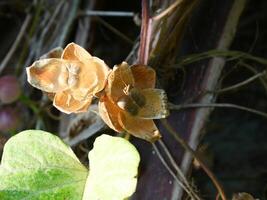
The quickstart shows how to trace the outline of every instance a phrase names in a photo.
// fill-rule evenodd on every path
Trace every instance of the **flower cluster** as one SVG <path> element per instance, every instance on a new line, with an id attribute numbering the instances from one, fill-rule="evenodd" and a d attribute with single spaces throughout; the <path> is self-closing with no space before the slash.
<path id="1" fill-rule="evenodd" d="M 27 68 L 27 72 L 28 82 L 33 86 L 43 91 L 48 93 L 53 100 L 53 105 L 61 111 L 65 113 L 73 113 L 86 112 L 91 104 L 92 98 L 96 96 L 100 98 L 99 103 L 99 113 L 101 117 L 109 127 L 118 132 L 127 132 L 135 136 L 151 142 L 161 138 L 160 134 L 152 119 L 164 118 L 168 115 L 167 100 L 164 90 L 159 89 L 155 89 L 156 74 L 152 68 L 144 65 L 136 65 L 130 66 L 125 62 L 115 66 L 112 70 L 99 58 L 91 56 L 85 49 L 74 43 L 70 43 L 64 50 L 60 58 L 56 58 L 40 59 Z"/>

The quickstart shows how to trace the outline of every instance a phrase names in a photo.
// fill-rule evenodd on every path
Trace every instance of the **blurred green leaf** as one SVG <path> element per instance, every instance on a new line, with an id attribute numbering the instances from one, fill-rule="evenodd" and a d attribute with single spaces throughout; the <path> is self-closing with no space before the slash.
<path id="1" fill-rule="evenodd" d="M 113 137 L 106 135 L 102 135 L 96 139 L 93 150 L 89 154 L 90 167 L 90 171 L 88 179 L 86 184 L 85 191 L 84 200 L 121 200 L 126 198 L 130 196 L 134 193 L 136 187 L 137 179 L 137 171 L 140 159 L 139 155 L 137 151 L 133 145 L 126 140 L 122 138 L 117 137 Z"/>

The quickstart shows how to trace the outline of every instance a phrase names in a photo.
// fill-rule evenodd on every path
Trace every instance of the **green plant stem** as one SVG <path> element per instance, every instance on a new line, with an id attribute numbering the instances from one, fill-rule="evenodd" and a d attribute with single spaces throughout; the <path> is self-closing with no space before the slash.
<path id="1" fill-rule="evenodd" d="M 170 103 L 169 106 L 169 108 L 173 110 L 177 110 L 193 108 L 211 108 L 215 107 L 222 108 L 233 108 L 249 112 L 267 118 L 267 113 L 261 111 L 246 107 L 234 104 L 226 103 L 196 103 L 180 105 L 175 105 Z"/>
<path id="2" fill-rule="evenodd" d="M 42 110 L 38 108 L 35 102 L 33 101 L 28 97 L 22 94 L 19 98 L 20 102 L 21 102 L 25 105 L 32 110 L 33 113 L 37 116 L 36 125 L 36 129 L 39 129 L 40 126 L 45 126 L 45 125 L 42 114 Z"/>
<path id="3" fill-rule="evenodd" d="M 51 109 L 52 105 L 46 108 L 45 109 L 46 112 L 51 119 L 59 121 L 62 117 L 60 116 L 58 116 L 52 113 L 50 109 Z"/>
<path id="4" fill-rule="evenodd" d="M 34 102 L 28 97 L 22 94 L 21 96 L 20 94 L 19 100 L 25 105 L 30 108 L 33 112 L 34 113 L 38 115 L 40 114 L 40 109 L 37 107 L 35 102 Z"/>
<path id="5" fill-rule="evenodd" d="M 179 143 L 183 148 L 191 154 L 197 160 L 201 167 L 209 177 L 218 191 L 222 199 L 223 200 L 227 200 L 223 187 L 219 182 L 215 176 L 212 172 L 202 160 L 192 148 L 182 139 L 179 135 L 169 124 L 166 119 L 161 119 L 161 121 L 163 125 L 168 131 Z"/>

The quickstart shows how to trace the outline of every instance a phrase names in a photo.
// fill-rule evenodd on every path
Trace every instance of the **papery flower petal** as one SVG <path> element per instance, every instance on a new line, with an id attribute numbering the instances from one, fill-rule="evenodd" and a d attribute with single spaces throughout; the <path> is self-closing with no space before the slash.
<path id="1" fill-rule="evenodd" d="M 93 94 L 95 94 L 100 91 L 104 89 L 105 85 L 106 85 L 107 79 L 108 76 L 111 71 L 109 67 L 106 65 L 104 61 L 96 57 L 92 57 L 92 59 L 86 63 L 84 64 L 90 66 L 91 70 L 94 70 L 96 72 L 97 78 L 98 83 L 93 92 Z M 85 75 L 84 78 L 88 78 L 89 77 Z"/>
<path id="2" fill-rule="evenodd" d="M 118 101 L 116 105 L 133 116 L 136 116 L 138 114 L 139 108 L 139 107 L 133 99 L 129 96 L 125 96 L 127 95 L 124 96 L 120 99 Z"/>
<path id="3" fill-rule="evenodd" d="M 81 108 L 79 110 L 75 111 L 75 113 L 86 112 L 87 112 L 89 107 L 91 103 L 91 101 L 88 101 L 87 104 L 86 104 Z M 56 94 L 54 93 L 45 93 L 50 100 L 53 101 L 54 101 L 54 98 Z"/>
<path id="4" fill-rule="evenodd" d="M 92 58 L 92 57 L 85 49 L 78 45 L 74 43 L 69 43 L 65 48 L 62 54 L 62 56 L 61 58 L 65 60 L 74 60 L 79 61 L 84 63 L 88 62 L 86 61 Z"/>
<path id="5" fill-rule="evenodd" d="M 124 130 L 119 123 L 118 118 L 119 114 L 121 111 L 121 109 L 116 105 L 112 102 L 111 102 L 107 96 L 102 96 L 99 101 L 99 114 L 105 123 L 112 129 L 118 132 L 123 132 Z"/>
<path id="6" fill-rule="evenodd" d="M 165 91 L 161 89 L 152 89 L 150 88 L 146 89 L 140 90 L 140 92 L 145 98 L 146 100 L 145 105 L 139 108 L 137 116 L 144 119 L 155 119 L 166 118 L 169 114 L 167 98 Z"/>
<path id="7" fill-rule="evenodd" d="M 71 94 L 71 91 L 67 90 L 62 92 L 56 93 L 56 94 L 54 98 L 53 104 L 56 108 L 62 112 L 66 113 L 66 114 L 82 112 L 86 112 L 92 100 L 92 97 L 87 99 L 83 101 L 75 100 Z"/>
<path id="8" fill-rule="evenodd" d="M 119 65 L 114 66 L 113 70 L 112 71 L 109 75 L 108 78 L 108 82 L 106 87 L 106 91 L 107 95 L 113 102 L 117 102 L 121 97 L 125 95 L 125 89 L 130 86 L 131 88 L 134 84 L 134 78 L 131 71 L 130 66 L 125 62 L 124 62 Z"/>
<path id="9" fill-rule="evenodd" d="M 78 82 L 76 86 L 75 84 L 75 89 L 77 89 L 74 93 L 73 91 L 74 98 L 78 99 L 82 99 L 86 98 L 87 95 L 93 95 L 98 92 L 104 89 L 106 82 L 107 77 L 110 71 L 108 67 L 104 62 L 104 61 L 96 57 L 92 57 L 85 49 L 74 43 L 69 43 L 64 50 L 62 55 L 62 59 L 66 60 L 75 61 L 73 60 L 83 63 L 80 67 L 78 75 Z"/>
<path id="10" fill-rule="evenodd" d="M 63 51 L 62 47 L 57 47 L 53 49 L 41 56 L 40 59 L 55 58 L 61 58 Z"/>
<path id="11" fill-rule="evenodd" d="M 119 115 L 119 122 L 122 127 L 129 133 L 135 136 L 136 137 L 146 140 L 150 142 L 153 142 L 161 138 L 161 136 L 153 120 L 147 119 L 143 119 L 136 117 L 132 116 L 126 112 L 120 112 Z"/>
<path id="12" fill-rule="evenodd" d="M 75 111 L 75 113 L 81 113 L 88 112 L 90 106 L 92 102 L 92 98 L 86 101 L 88 102 L 82 107 Z"/>
<path id="13" fill-rule="evenodd" d="M 68 67 L 70 64 L 61 59 L 53 58 L 49 59 L 45 59 L 39 60 L 35 62 L 29 67 L 26 68 L 28 82 L 35 87 L 46 92 L 50 92 L 54 93 L 65 90 L 71 86 L 69 81 L 72 77 L 70 73 L 69 72 Z"/>
<path id="14" fill-rule="evenodd" d="M 98 80 L 97 76 L 95 72 L 90 70 L 91 69 L 83 66 L 85 65 L 82 65 L 79 72 L 76 85 L 70 89 L 71 91 L 72 96 L 77 100 L 81 100 L 81 101 L 85 100 L 88 96 L 93 96 L 96 89 L 97 92 L 98 90 Z"/>
<path id="15" fill-rule="evenodd" d="M 150 88 L 154 88 L 155 87 L 156 79 L 156 73 L 154 69 L 148 66 L 142 65 L 134 65 L 130 67 L 134 78 L 135 83 L 134 86 L 140 89 Z"/>

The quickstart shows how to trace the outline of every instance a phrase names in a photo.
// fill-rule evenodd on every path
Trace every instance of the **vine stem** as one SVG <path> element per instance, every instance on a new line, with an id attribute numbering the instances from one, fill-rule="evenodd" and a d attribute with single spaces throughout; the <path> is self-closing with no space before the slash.
<path id="1" fill-rule="evenodd" d="M 148 0 L 142 0 L 142 23 L 140 37 L 139 53 L 138 58 L 139 63 L 142 64 L 146 65 L 148 63 L 149 55 L 149 51 L 151 35 L 151 29 L 153 18 L 150 17 L 149 9 Z M 158 148 L 153 142 L 152 145 L 155 151 L 161 162 L 165 167 L 169 173 L 173 176 L 174 180 L 187 192 L 191 199 L 195 200 L 201 200 L 198 196 L 190 186 L 184 175 L 180 169 L 175 162 L 169 151 L 165 145 L 163 141 L 160 140 L 159 143 L 160 145 L 163 149 L 173 167 L 177 172 L 179 176 L 176 175 L 165 160 Z M 165 11 L 170 12 L 173 8 L 177 7 L 176 6 L 171 9 L 171 10 L 168 9 Z M 162 13 L 165 15 L 166 13 L 167 12 Z M 158 16 L 162 18 L 162 15 Z"/>
<path id="2" fill-rule="evenodd" d="M 181 180 L 180 181 L 174 172 L 173 172 L 161 154 L 157 146 L 153 143 L 152 144 L 153 148 L 155 151 L 158 157 L 167 170 L 172 176 L 176 181 L 188 194 L 192 199 L 195 199 L 192 194 L 188 189 L 183 183 Z"/>
<path id="3" fill-rule="evenodd" d="M 150 17 L 148 0 L 142 0 L 142 21 L 140 37 L 139 56 L 139 58 L 138 59 L 140 64 L 144 64 L 145 66 L 148 62 L 149 54 L 149 47 L 151 35 L 151 28 L 152 20 Z"/>
<path id="4" fill-rule="evenodd" d="M 245 111 L 262 116 L 266 118 L 267 118 L 267 113 L 254 109 L 238 105 L 234 104 L 226 103 L 198 103 L 175 105 L 171 103 L 169 103 L 169 109 L 176 110 L 186 109 L 193 108 L 210 108 L 214 107 L 225 108 L 233 108 Z"/>
<path id="5" fill-rule="evenodd" d="M 209 177 L 218 191 L 218 192 L 223 200 L 227 200 L 223 187 L 219 182 L 216 177 L 212 172 L 192 148 L 183 140 L 175 130 L 171 127 L 166 119 L 161 119 L 161 121 L 163 125 L 168 131 L 168 132 L 172 134 L 172 135 L 186 151 L 187 151 L 194 156 L 193 157 L 197 160 L 201 167 Z"/>
<path id="6" fill-rule="evenodd" d="M 160 13 L 152 18 L 153 20 L 157 20 L 161 19 L 167 15 L 174 11 L 174 9 L 180 5 L 183 1 L 181 0 L 176 0 L 175 2 L 170 5 L 170 6 Z"/>
<path id="7" fill-rule="evenodd" d="M 240 62 L 240 66 L 244 67 L 251 72 L 255 74 L 255 75 L 259 73 L 258 71 L 248 64 L 244 62 Z M 264 77 L 261 77 L 259 78 L 261 83 L 266 91 L 267 91 L 267 83 L 265 81 Z"/>
<path id="8" fill-rule="evenodd" d="M 190 184 L 180 168 L 176 163 L 174 159 L 169 150 L 162 139 L 161 139 L 159 140 L 158 141 L 158 142 L 163 150 L 164 152 L 167 156 L 171 164 L 176 171 L 177 171 L 178 175 L 182 182 L 184 182 L 185 186 L 187 187 L 190 192 L 191 193 L 187 193 L 191 196 L 192 195 L 198 200 L 202 199 L 196 194 L 194 190 L 190 185 Z"/>
<path id="9" fill-rule="evenodd" d="M 253 76 L 252 76 L 249 78 L 241 82 L 231 86 L 217 90 L 218 91 L 214 91 L 215 93 L 219 93 L 228 92 L 228 91 L 236 89 L 250 83 L 259 78 L 263 76 L 266 76 L 266 72 L 265 70 L 262 72 L 258 73 Z"/>

